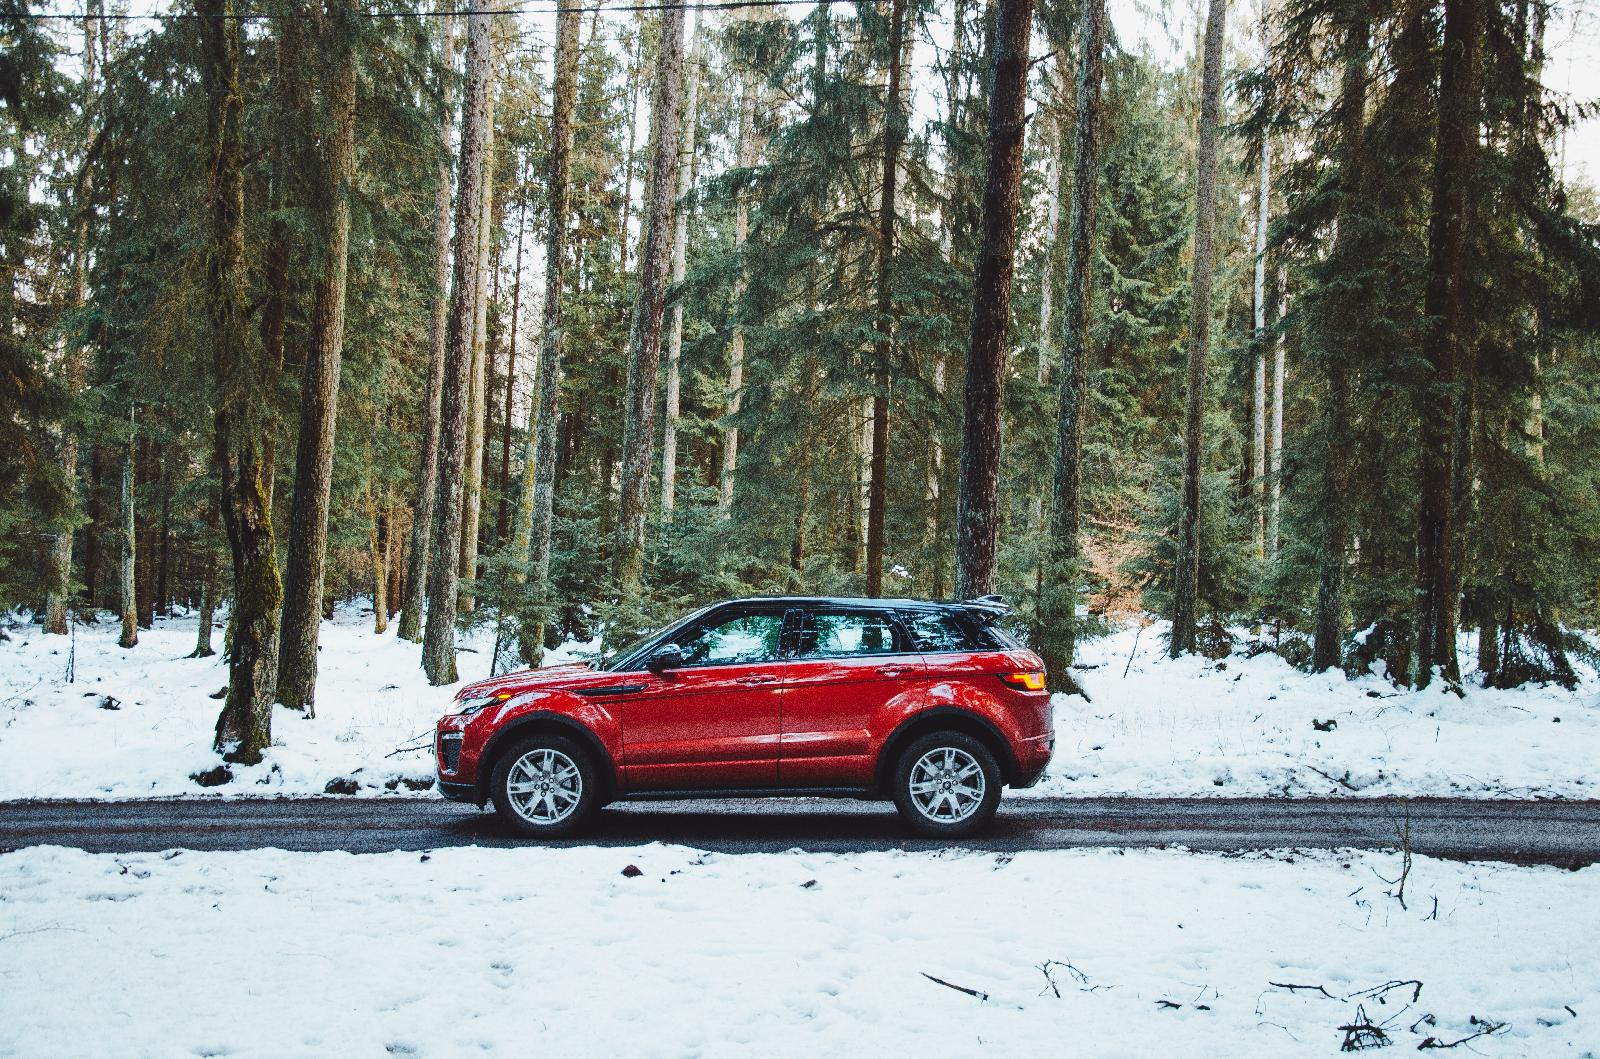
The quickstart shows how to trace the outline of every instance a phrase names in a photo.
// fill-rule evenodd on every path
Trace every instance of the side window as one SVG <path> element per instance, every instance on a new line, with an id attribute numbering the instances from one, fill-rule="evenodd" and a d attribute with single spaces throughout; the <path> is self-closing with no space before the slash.
<path id="1" fill-rule="evenodd" d="M 905 615 L 910 629 L 915 649 L 923 653 L 968 651 L 980 649 L 968 629 L 951 614 L 943 612 L 924 612 Z"/>
<path id="2" fill-rule="evenodd" d="M 865 611 L 808 612 L 803 624 L 797 653 L 798 657 L 846 657 L 895 653 L 906 649 L 888 613 Z"/>
<path id="3" fill-rule="evenodd" d="M 725 617 L 687 631 L 677 642 L 685 657 L 686 666 L 749 664 L 775 659 L 778 655 L 784 619 L 782 613 L 749 613 L 731 617 Z"/>

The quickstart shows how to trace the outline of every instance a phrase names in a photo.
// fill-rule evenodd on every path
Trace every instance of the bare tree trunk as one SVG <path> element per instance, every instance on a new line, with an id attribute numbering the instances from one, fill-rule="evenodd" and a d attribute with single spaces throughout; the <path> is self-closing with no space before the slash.
<path id="1" fill-rule="evenodd" d="M 122 451 L 120 468 L 119 511 L 119 607 L 121 622 L 120 648 L 132 648 L 138 644 L 138 620 L 136 582 L 136 536 L 134 490 L 134 450 L 135 438 L 134 409 L 129 407 L 128 437 Z"/>
<path id="2" fill-rule="evenodd" d="M 697 7 L 691 34 L 691 55 L 685 66 L 685 88 L 683 146 L 679 167 L 677 190 L 678 203 L 672 251 L 672 283 L 681 285 L 686 277 L 688 206 L 686 200 L 693 188 L 696 168 L 695 150 L 698 116 L 698 94 L 703 45 L 700 35 L 700 13 Z M 681 374 L 680 366 L 684 313 L 681 295 L 672 306 L 668 333 L 666 364 L 667 370 L 661 476 L 661 507 L 664 519 L 671 521 L 675 506 L 678 419 L 680 414 Z M 742 194 L 738 210 L 744 210 Z"/>
<path id="3" fill-rule="evenodd" d="M 1226 0 L 1210 0 L 1205 38 L 1196 187 L 1196 213 L 1192 289 L 1192 311 L 1189 337 L 1184 447 L 1184 471 L 1177 536 L 1178 552 L 1174 581 L 1174 611 L 1170 652 L 1173 657 L 1195 650 L 1199 576 L 1201 473 L 1203 440 L 1202 427 L 1210 323 L 1216 193 L 1217 146 L 1226 9 Z"/>
<path id="4" fill-rule="evenodd" d="M 401 612 L 398 636 L 413 641 L 421 639 L 421 616 L 430 555 L 436 500 L 441 399 L 444 381 L 450 273 L 450 246 L 452 165 L 450 155 L 453 127 L 454 17 L 445 14 L 443 21 L 441 108 L 434 215 L 435 261 L 427 386 L 423 401 L 423 424 L 405 582 L 405 597 Z M 441 0 L 442 6 L 447 10 L 451 0 Z"/>
<path id="5" fill-rule="evenodd" d="M 868 596 L 882 596 L 886 518 L 889 434 L 889 399 L 894 336 L 893 285 L 896 191 L 900 154 L 906 130 L 901 88 L 906 0 L 890 0 L 890 11 L 884 127 L 883 161 L 878 238 L 876 381 L 872 402 L 871 460 L 866 541 L 865 590 Z"/>
<path id="6" fill-rule="evenodd" d="M 350 194 L 354 171 L 356 79 L 354 39 L 356 10 L 351 0 L 329 0 L 325 18 L 332 26 L 337 51 L 329 90 L 334 124 L 331 137 L 325 142 L 318 199 L 327 238 L 321 275 L 316 288 L 302 391 L 294 495 L 287 545 L 287 563 L 278 680 L 278 701 L 314 717 L 318 638 L 320 627 L 339 385 L 342 363 L 350 215 Z"/>
<path id="7" fill-rule="evenodd" d="M 1351 435 L 1353 361 L 1360 350 L 1336 348 L 1341 339 L 1335 334 L 1328 341 L 1335 345 L 1327 364 L 1329 390 L 1327 402 L 1326 447 L 1322 470 L 1319 522 L 1322 534 L 1312 660 L 1312 671 L 1321 672 L 1342 665 L 1350 539 L 1348 466 L 1354 441 Z M 1339 175 L 1340 196 L 1332 257 L 1354 265 L 1352 243 L 1357 203 L 1367 195 L 1362 163 L 1367 94 L 1367 68 L 1370 31 L 1367 21 L 1356 15 L 1343 28 L 1341 93 L 1339 107 L 1340 144 Z M 1354 301 L 1324 323 L 1335 325 L 1346 312 L 1360 312 L 1360 301 Z"/>
<path id="8" fill-rule="evenodd" d="M 1096 231 L 1103 60 L 1106 17 L 1104 0 L 1084 0 L 1079 21 L 1080 50 L 1077 75 L 1072 179 L 1062 316 L 1058 394 L 1057 441 L 1053 474 L 1051 520 L 1041 572 L 1039 649 L 1054 689 L 1078 691 L 1070 674 L 1075 655 L 1078 626 L 1077 609 L 1082 572 L 1081 497 L 1084 407 L 1088 386 L 1088 322 L 1093 290 L 1093 249 Z"/>
<path id="9" fill-rule="evenodd" d="M 988 120 L 988 159 L 981 221 L 982 239 L 976 270 L 966 379 L 958 496 L 956 597 L 974 598 L 994 592 L 997 564 L 1002 407 L 1024 145 L 1029 43 L 1032 20 L 1032 0 L 998 0 L 999 18 Z"/>
<path id="10" fill-rule="evenodd" d="M 1264 501 L 1266 436 L 1266 272 L 1267 240 L 1270 212 L 1270 180 L 1271 150 L 1269 137 L 1264 132 L 1260 142 L 1259 177 L 1255 239 L 1254 283 L 1253 294 L 1255 348 L 1253 362 L 1252 471 L 1250 489 L 1254 520 L 1255 550 L 1258 560 L 1265 556 L 1266 506 Z"/>
<path id="11" fill-rule="evenodd" d="M 721 458 L 719 513 L 723 519 L 730 519 L 738 464 L 739 429 L 735 420 L 742 406 L 744 350 L 744 330 L 739 318 L 748 282 L 744 264 L 741 258 L 734 288 L 735 317 L 729 351 L 729 378 Z M 736 164 L 742 168 L 754 164 L 754 128 L 755 86 L 750 71 L 741 74 L 741 89 L 736 137 Z M 748 200 L 741 190 L 736 196 L 734 242 L 736 255 L 742 255 L 748 236 Z"/>
<path id="12" fill-rule="evenodd" d="M 435 686 L 455 683 L 458 678 L 454 638 L 458 603 L 468 411 L 472 373 L 472 349 L 479 276 L 476 252 L 480 236 L 492 89 L 491 30 L 500 6 L 498 0 L 488 0 L 468 15 L 467 72 L 460 151 L 459 184 L 456 204 L 453 279 L 448 329 L 445 383 L 442 391 L 439 477 L 429 574 L 422 663 L 429 682 Z"/>
<path id="13" fill-rule="evenodd" d="M 641 590 L 654 429 L 656 380 L 660 359 L 665 286 L 669 273 L 673 214 L 678 160 L 684 17 L 682 7 L 670 7 L 662 12 L 660 47 L 652 103 L 652 156 L 648 184 L 645 236 L 629 345 L 618 523 L 613 557 L 614 579 L 623 601 L 638 600 Z"/>
<path id="14" fill-rule="evenodd" d="M 82 111 L 85 117 L 81 159 L 73 197 L 75 216 L 70 308 L 80 310 L 86 301 L 89 225 L 93 180 L 90 156 L 95 137 L 88 118 L 97 88 L 96 36 L 99 20 L 94 13 L 100 6 L 96 2 L 84 19 L 84 36 L 82 86 Z M 55 533 L 48 556 L 50 572 L 44 627 L 46 634 L 65 635 L 68 631 L 68 604 L 72 589 L 74 532 L 69 529 Z M 63 366 L 63 383 L 68 395 L 77 396 L 87 382 L 87 352 L 82 341 L 69 336 Z M 77 504 L 79 447 L 72 428 L 64 424 L 61 429 L 59 458 L 62 478 L 73 491 L 74 508 Z"/>
<path id="15" fill-rule="evenodd" d="M 215 532 L 217 515 L 214 507 L 209 507 L 204 522 L 205 530 L 200 551 L 201 575 L 199 614 L 195 649 L 190 657 L 200 658 L 213 656 L 212 636 L 215 612 L 220 590 L 220 572 L 218 558 L 212 550 L 211 534 Z"/>
<path id="16" fill-rule="evenodd" d="M 209 224 L 207 304 L 216 379 L 216 456 L 221 482 L 222 510 L 233 559 L 234 588 L 229 641 L 229 686 L 215 732 L 216 747 L 231 761 L 255 764 L 271 741 L 271 712 L 276 693 L 281 586 L 265 479 L 270 470 L 264 465 L 265 413 L 261 403 L 277 367 L 251 356 L 246 336 L 248 277 L 245 254 L 243 112 L 241 85 L 241 25 L 232 0 L 196 0 L 203 78 L 208 108 L 207 156 Z"/>
<path id="17" fill-rule="evenodd" d="M 558 11 L 548 176 L 548 201 L 543 322 L 538 377 L 537 429 L 530 431 L 525 473 L 532 474 L 531 509 L 527 522 L 529 542 L 518 544 L 517 555 L 529 555 L 531 612 L 520 621 L 522 658 L 535 667 L 541 661 L 549 603 L 549 576 L 554 493 L 557 465 L 561 367 L 564 344 L 562 302 L 567 261 L 568 191 L 579 45 L 580 14 L 574 9 Z"/>
<path id="18" fill-rule="evenodd" d="M 485 154 L 483 166 L 482 205 L 476 260 L 477 264 L 476 301 L 473 309 L 470 402 L 467 413 L 467 437 L 459 577 L 470 582 L 476 578 L 482 493 L 488 360 L 487 325 L 491 280 L 497 273 L 498 260 L 493 219 L 494 143 L 495 98 L 492 90 L 487 106 Z M 458 606 L 460 614 L 471 614 L 476 602 L 469 588 L 460 592 Z"/>
<path id="19" fill-rule="evenodd" d="M 1427 686 L 1436 668 L 1446 681 L 1459 682 L 1456 637 L 1458 614 L 1455 532 L 1452 487 L 1458 397 L 1455 393 L 1462 347 L 1467 190 L 1475 168 L 1478 133 L 1477 99 L 1480 59 L 1480 8 L 1478 0 L 1445 0 L 1436 161 L 1429 236 L 1429 274 L 1423 309 L 1430 322 L 1422 349 L 1431 371 L 1418 395 L 1421 422 L 1420 469 L 1421 501 L 1417 541 L 1418 553 L 1415 685 Z"/>

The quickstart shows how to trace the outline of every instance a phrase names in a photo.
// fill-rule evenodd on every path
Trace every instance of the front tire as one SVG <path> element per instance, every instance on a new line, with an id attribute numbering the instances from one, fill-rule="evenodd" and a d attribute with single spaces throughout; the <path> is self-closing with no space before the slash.
<path id="1" fill-rule="evenodd" d="M 498 815 L 509 826 L 526 837 L 547 839 L 568 835 L 581 827 L 599 803 L 599 781 L 590 755 L 571 740 L 563 736 L 538 734 L 517 741 L 499 757 L 491 777 L 491 794 Z"/>
<path id="2" fill-rule="evenodd" d="M 916 739 L 901 756 L 894 772 L 894 800 L 905 823 L 920 835 L 936 838 L 960 838 L 977 832 L 992 820 L 998 807 L 1003 780 L 1000 769 L 989 749 L 977 739 L 959 732 L 937 732 Z"/>

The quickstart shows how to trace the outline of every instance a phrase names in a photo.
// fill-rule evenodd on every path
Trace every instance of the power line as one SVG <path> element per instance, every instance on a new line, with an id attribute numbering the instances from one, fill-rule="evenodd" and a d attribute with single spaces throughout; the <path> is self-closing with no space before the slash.
<path id="1" fill-rule="evenodd" d="M 852 3 L 856 0 L 718 0 L 702 3 L 669 2 L 656 2 L 616 5 L 562 5 L 497 10 L 473 7 L 451 10 L 426 10 L 410 9 L 354 12 L 362 17 L 377 19 L 415 17 L 424 18 L 485 15 L 614 14 L 661 12 L 672 10 L 715 11 L 809 5 Z M 205 14 L 196 12 L 140 13 L 117 12 L 107 13 L 61 13 L 30 12 L 11 16 L 36 20 L 62 20 L 81 21 L 87 18 L 127 21 L 143 20 L 172 21 L 211 19 L 226 21 L 258 21 L 305 17 L 294 13 L 257 13 Z"/>

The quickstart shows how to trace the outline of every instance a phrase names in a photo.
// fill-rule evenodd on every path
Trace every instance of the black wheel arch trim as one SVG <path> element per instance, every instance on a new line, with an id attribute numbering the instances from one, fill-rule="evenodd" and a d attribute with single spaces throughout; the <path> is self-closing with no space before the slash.
<path id="1" fill-rule="evenodd" d="M 1008 786 L 1018 778 L 1019 768 L 1008 740 L 994 723 L 980 714 L 953 706 L 936 706 L 910 716 L 897 725 L 885 742 L 874 770 L 874 790 L 888 790 L 892 785 L 894 767 L 905 746 L 923 729 L 940 730 L 939 720 L 947 720 L 980 729 L 987 738 L 983 740 L 995 754 L 1004 781 Z M 951 730 L 960 731 L 959 727 L 952 726 Z"/>
<path id="2" fill-rule="evenodd" d="M 520 716 L 495 733 L 486 744 L 479 757 L 475 787 L 479 805 L 485 804 L 490 796 L 489 786 L 499 753 L 510 741 L 532 729 L 560 729 L 562 733 L 576 738 L 580 744 L 590 751 L 606 799 L 614 798 L 620 789 L 614 761 L 597 735 L 589 728 L 565 715 L 548 711 L 537 711 Z"/>

